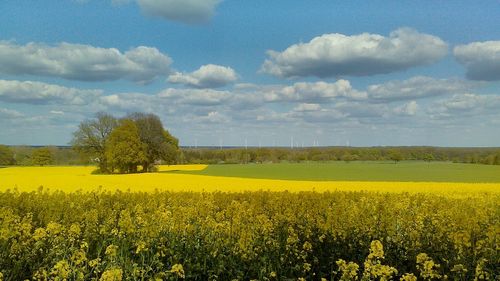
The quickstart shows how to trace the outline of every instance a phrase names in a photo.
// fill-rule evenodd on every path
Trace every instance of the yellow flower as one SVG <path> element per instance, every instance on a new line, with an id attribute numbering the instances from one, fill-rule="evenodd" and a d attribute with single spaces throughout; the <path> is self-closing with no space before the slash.
<path id="1" fill-rule="evenodd" d="M 149 249 L 146 247 L 146 243 L 143 241 L 139 241 L 138 243 L 137 241 L 136 248 L 136 252 L 134 253 L 138 254 L 142 252 L 142 251 L 146 251 Z"/>
<path id="2" fill-rule="evenodd" d="M 303 250 L 305 250 L 307 252 L 311 252 L 312 250 L 312 244 L 310 242 L 306 241 L 303 245 Z"/>
<path id="3" fill-rule="evenodd" d="M 122 280 L 122 276 L 123 274 L 122 269 L 118 268 L 114 268 L 104 271 L 99 280 L 102 281 L 120 281 Z"/>
<path id="4" fill-rule="evenodd" d="M 110 245 L 106 248 L 105 253 L 105 255 L 111 258 L 115 258 L 117 256 L 118 246 L 114 245 Z"/>
<path id="5" fill-rule="evenodd" d="M 75 223 L 76 224 L 72 224 L 69 229 L 69 235 L 75 237 L 79 236 L 81 232 L 81 229 L 79 225 Z"/>
<path id="6" fill-rule="evenodd" d="M 173 273 L 180 278 L 184 279 L 185 277 L 185 273 L 182 264 L 174 264 L 171 269 L 170 272 Z"/>
<path id="7" fill-rule="evenodd" d="M 486 259 L 482 258 L 478 263 L 475 270 L 475 276 L 474 281 L 485 280 L 490 280 L 491 277 L 489 272 L 487 272 L 484 268 L 487 261 Z"/>
<path id="8" fill-rule="evenodd" d="M 62 232 L 63 228 L 64 227 L 60 224 L 53 222 L 51 222 L 47 224 L 46 230 L 49 234 L 53 235 L 57 235 Z"/>
<path id="9" fill-rule="evenodd" d="M 90 260 L 88 264 L 89 264 L 90 268 L 91 266 L 92 268 L 97 266 L 97 264 L 98 266 L 101 260 L 100 258 L 95 258 L 97 259 Z"/>
<path id="10" fill-rule="evenodd" d="M 435 264 L 433 260 L 426 254 L 424 253 L 420 253 L 417 257 L 417 268 L 420 272 L 420 276 L 425 279 L 437 279 L 441 278 L 441 274 L 437 273 L 440 266 L 439 264 Z"/>
<path id="11" fill-rule="evenodd" d="M 412 274 L 404 274 L 400 279 L 400 281 L 417 281 L 417 277 Z"/>
<path id="12" fill-rule="evenodd" d="M 71 273 L 71 269 L 67 261 L 65 260 L 61 260 L 55 264 L 51 271 L 51 276 L 55 277 L 54 278 L 54 280 L 66 280 L 70 274 Z"/>
<path id="13" fill-rule="evenodd" d="M 87 260 L 85 251 L 79 250 L 75 252 L 74 252 L 71 258 L 72 261 L 74 265 L 78 265 L 77 266 L 83 263 Z"/>
<path id="14" fill-rule="evenodd" d="M 33 235 L 33 239 L 36 241 L 38 241 L 44 239 L 47 235 L 47 233 L 44 228 L 38 228 L 34 231 Z"/>
<path id="15" fill-rule="evenodd" d="M 375 259 L 373 258 L 383 259 L 384 257 L 384 252 L 382 243 L 378 240 L 375 240 L 371 242 L 370 247 L 370 253 L 368 257 L 368 259 Z"/>
<path id="16" fill-rule="evenodd" d="M 307 263 L 304 263 L 303 266 L 304 272 L 309 272 L 311 269 L 311 264 Z"/>
<path id="17" fill-rule="evenodd" d="M 339 270 L 342 274 L 340 280 L 343 281 L 353 280 L 357 280 L 358 274 L 359 265 L 355 263 L 351 262 L 347 263 L 347 262 L 341 259 L 340 259 L 336 262 L 337 266 L 338 264 Z"/>

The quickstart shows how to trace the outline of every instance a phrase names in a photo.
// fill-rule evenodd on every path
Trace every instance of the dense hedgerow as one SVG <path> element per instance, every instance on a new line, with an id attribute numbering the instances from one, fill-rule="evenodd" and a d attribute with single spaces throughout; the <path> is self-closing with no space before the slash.
<path id="1" fill-rule="evenodd" d="M 391 194 L 362 192 L 300 193 L 275 192 L 223 193 L 135 193 L 123 192 L 83 193 L 43 192 L 21 193 L 13 191 L 0 193 L 0 280 L 143 280 L 251 280 L 295 280 L 303 278 L 307 280 L 426 280 L 495 280 L 500 273 L 496 265 L 500 264 L 499 244 L 500 230 L 500 197 L 494 193 L 472 198 L 452 198 L 429 194 Z"/>

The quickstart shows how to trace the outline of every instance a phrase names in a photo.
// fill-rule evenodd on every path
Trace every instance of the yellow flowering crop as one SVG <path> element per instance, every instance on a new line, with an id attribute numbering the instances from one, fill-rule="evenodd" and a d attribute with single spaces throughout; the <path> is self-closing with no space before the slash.
<path id="1" fill-rule="evenodd" d="M 423 182 L 392 182 L 340 181 L 300 181 L 223 177 L 168 173 L 128 174 L 124 175 L 94 175 L 90 174 L 96 167 L 13 167 L 0 169 L 0 191 L 10 189 L 16 189 L 20 191 L 37 191 L 42 185 L 45 190 L 72 192 L 79 190 L 87 191 L 110 190 L 135 191 L 146 192 L 165 191 L 212 192 L 216 191 L 229 192 L 237 192 L 267 190 L 272 191 L 288 191 L 292 192 L 309 191 L 323 192 L 328 191 L 363 191 L 386 192 L 433 193 L 453 196 L 457 196 L 486 193 L 500 193 L 500 183 L 445 183 Z M 207 165 L 174 165 L 172 166 L 160 166 L 159 171 L 186 170 L 203 170 Z"/>
<path id="2" fill-rule="evenodd" d="M 250 280 L 320 280 L 422 280 L 492 280 L 499 275 L 500 193 L 491 193 L 480 196 L 455 197 L 424 193 L 318 192 L 155 192 L 151 193 L 118 191 L 78 192 L 73 193 L 38 191 L 30 192 L 6 191 L 0 193 L 0 275 L 5 280 Z"/>
<path id="3" fill-rule="evenodd" d="M 158 173 L 120 175 L 91 175 L 93 167 L 17 167 L 0 169 L 0 280 L 292 280 L 394 280 L 407 281 L 426 280 L 494 280 L 499 276 L 500 252 L 500 184 L 400 182 L 339 182 L 295 181 L 217 177 L 162 172 L 168 171 L 205 169 L 204 165 L 161 166 Z"/>

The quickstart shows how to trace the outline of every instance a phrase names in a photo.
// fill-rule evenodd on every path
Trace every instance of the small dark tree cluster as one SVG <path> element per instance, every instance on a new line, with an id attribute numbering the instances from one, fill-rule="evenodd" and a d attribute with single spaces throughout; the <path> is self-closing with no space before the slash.
<path id="1" fill-rule="evenodd" d="M 153 114 L 135 113 L 129 115 L 122 119 L 118 119 L 108 114 L 102 113 L 98 113 L 95 119 L 82 122 L 74 135 L 72 142 L 72 146 L 85 157 L 89 157 L 93 162 L 97 163 L 101 173 L 112 173 L 117 171 L 121 173 L 131 173 L 138 172 L 140 166 L 142 172 L 152 171 L 155 164 L 160 162 L 168 164 L 175 164 L 179 153 L 178 140 L 165 130 L 159 117 Z"/>
<path id="2" fill-rule="evenodd" d="M 32 165 L 41 166 L 51 165 L 54 164 L 53 154 L 52 154 L 51 150 L 47 147 L 42 147 L 44 148 L 39 148 L 34 150 L 31 156 Z"/>
<path id="3" fill-rule="evenodd" d="M 0 145 L 0 166 L 12 165 L 16 164 L 15 163 L 14 153 L 10 147 L 4 145 Z"/>

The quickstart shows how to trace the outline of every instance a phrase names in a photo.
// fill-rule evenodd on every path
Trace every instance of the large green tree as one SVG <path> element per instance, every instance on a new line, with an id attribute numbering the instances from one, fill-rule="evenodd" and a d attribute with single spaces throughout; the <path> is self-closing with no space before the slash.
<path id="1" fill-rule="evenodd" d="M 42 147 L 44 148 L 39 148 L 34 150 L 31 157 L 32 163 L 34 165 L 41 166 L 50 165 L 54 163 L 54 160 L 53 155 L 50 149 L 46 147 Z"/>
<path id="2" fill-rule="evenodd" d="M 134 121 L 138 129 L 140 139 L 146 146 L 145 160 L 141 163 L 143 167 L 144 172 L 150 171 L 157 161 L 162 161 L 168 164 L 173 164 L 177 161 L 179 153 L 178 140 L 174 137 L 166 130 L 165 130 L 159 117 L 153 114 L 133 113 L 127 117 Z"/>
<path id="3" fill-rule="evenodd" d="M 109 137 L 105 152 L 107 161 L 109 162 L 111 173 L 115 169 L 122 173 L 128 173 L 137 172 L 137 166 L 146 161 L 146 152 L 147 146 L 141 141 L 138 128 L 134 121 L 130 119 L 124 119 L 120 121 L 120 125 L 113 130 L 109 136 Z"/>
<path id="4" fill-rule="evenodd" d="M 393 163 L 398 163 L 400 161 L 404 159 L 402 153 L 400 149 L 391 149 L 389 152 L 389 159 L 390 159 L 395 162 Z"/>
<path id="5" fill-rule="evenodd" d="M 14 153 L 10 147 L 4 145 L 0 145 L 0 165 L 14 165 L 15 163 Z"/>
<path id="6" fill-rule="evenodd" d="M 108 168 L 108 161 L 106 155 L 107 144 L 108 138 L 113 130 L 117 127 L 118 123 L 117 119 L 111 115 L 100 112 L 102 113 L 97 113 L 95 119 L 85 121 L 80 124 L 78 130 L 74 133 L 72 142 L 71 143 L 74 149 L 80 153 L 85 157 L 98 164 L 100 172 L 105 173 L 110 172 Z"/>

